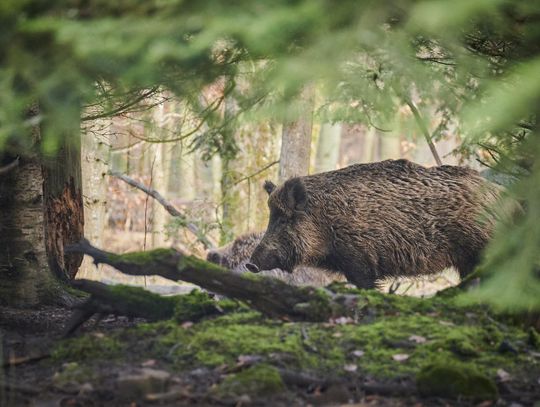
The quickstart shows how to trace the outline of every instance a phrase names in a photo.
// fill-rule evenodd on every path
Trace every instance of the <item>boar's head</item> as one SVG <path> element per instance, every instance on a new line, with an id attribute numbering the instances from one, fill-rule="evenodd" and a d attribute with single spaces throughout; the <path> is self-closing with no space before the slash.
<path id="1" fill-rule="evenodd" d="M 269 195 L 268 204 L 270 211 L 270 216 L 267 229 L 259 244 L 255 249 L 246 267 L 253 272 L 278 268 L 290 273 L 298 264 L 316 263 L 317 255 L 323 250 L 320 229 L 315 221 L 309 207 L 310 203 L 309 194 L 301 178 L 292 178 L 285 182 L 282 187 L 277 187 L 269 181 L 265 181 L 264 188 Z"/>

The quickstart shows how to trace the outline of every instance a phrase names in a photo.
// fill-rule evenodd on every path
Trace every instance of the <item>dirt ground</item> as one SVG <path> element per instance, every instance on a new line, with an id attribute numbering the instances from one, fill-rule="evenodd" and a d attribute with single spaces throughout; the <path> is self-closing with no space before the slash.
<path id="1" fill-rule="evenodd" d="M 425 397 L 419 394 L 413 376 L 405 375 L 385 380 L 378 379 L 352 365 L 344 365 L 345 372 L 323 376 L 311 375 L 296 371 L 280 370 L 281 378 L 277 387 L 270 383 L 252 389 L 253 382 L 241 383 L 246 392 L 233 395 L 223 391 L 224 384 L 234 387 L 236 383 L 229 378 L 241 377 L 243 371 L 254 371 L 268 362 L 275 366 L 289 366 L 283 353 L 268 353 L 264 356 L 253 354 L 238 354 L 228 363 L 215 362 L 213 366 L 199 365 L 185 352 L 182 357 L 191 362 L 180 365 L 173 355 L 186 344 L 186 338 L 173 336 L 174 342 L 159 341 L 177 331 L 190 331 L 200 324 L 170 322 L 160 325 L 147 325 L 140 319 L 131 321 L 124 317 L 106 317 L 98 322 L 95 318 L 84 324 L 76 334 L 77 341 L 60 356 L 51 351 L 58 348 L 65 323 L 73 311 L 61 308 L 47 307 L 37 310 L 25 310 L 4 308 L 0 310 L 0 325 L 4 365 L 0 381 L 0 406 L 127 406 L 228 405 L 293 406 L 343 405 L 366 406 L 452 406 L 456 405 L 503 406 L 533 406 L 540 398 L 540 354 L 521 341 L 512 339 L 508 352 L 527 353 L 527 360 L 537 359 L 530 364 L 531 370 L 507 373 L 503 368 L 498 374 L 497 383 L 499 398 L 495 401 Z M 300 329 L 302 346 L 312 356 L 326 357 L 314 337 L 317 327 L 307 324 Z M 383 338 L 383 342 L 398 352 L 412 353 L 416 345 Z M 327 325 L 328 335 L 339 339 L 341 326 L 339 321 L 334 327 Z M 418 334 L 408 337 L 420 342 L 430 337 L 419 327 Z M 260 320 L 281 330 L 291 329 L 291 324 L 278 324 Z M 444 321 L 441 327 L 451 332 L 456 321 Z M 123 344 L 117 348 L 109 344 L 112 336 Z M 378 316 L 367 315 L 365 323 L 372 323 L 378 320 Z M 220 337 L 205 338 L 211 342 L 220 347 Z M 436 324 L 450 318 L 433 315 Z M 240 321 L 239 327 L 250 325 L 250 318 Z M 460 347 L 461 357 L 465 357 L 467 349 Z M 227 323 L 215 322 L 223 325 L 223 333 L 228 329 Z M 512 329 L 498 323 L 502 331 Z M 395 311 L 387 311 L 389 317 L 395 317 Z M 498 344 L 494 349 L 495 353 L 502 352 Z M 158 347 L 158 343 L 166 343 L 166 349 Z M 261 382 L 266 383 L 269 378 L 261 376 Z M 400 333 L 398 326 L 391 336 Z M 512 376 L 512 380 L 505 379 L 505 374 Z M 469 315 L 465 317 L 474 320 L 475 316 Z M 388 333 L 383 330 L 379 334 L 384 336 Z M 73 361 L 74 351 L 78 360 Z M 259 343 L 262 350 L 266 344 Z"/>

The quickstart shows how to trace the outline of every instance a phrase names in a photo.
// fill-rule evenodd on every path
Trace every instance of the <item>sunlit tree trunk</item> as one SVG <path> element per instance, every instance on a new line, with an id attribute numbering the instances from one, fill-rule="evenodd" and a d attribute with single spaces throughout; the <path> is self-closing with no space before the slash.
<path id="1" fill-rule="evenodd" d="M 317 145 L 317 149 L 315 165 L 315 172 L 317 173 L 336 169 L 339 156 L 341 136 L 342 127 L 340 123 L 335 124 L 325 123 L 321 125 L 319 137 Z"/>
<path id="2" fill-rule="evenodd" d="M 166 197 L 170 196 L 168 189 L 169 183 L 171 145 L 168 143 L 156 143 L 151 146 L 152 156 L 152 187 Z M 152 247 L 160 247 L 165 246 L 166 235 L 165 231 L 167 222 L 169 216 L 163 206 L 154 200 L 152 200 Z M 154 119 L 155 124 L 153 137 L 161 139 L 165 139 L 165 132 L 168 127 L 167 112 L 167 105 L 163 103 L 156 108 Z"/>
<path id="3" fill-rule="evenodd" d="M 279 181 L 283 182 L 292 177 L 307 175 L 309 171 L 312 131 L 313 97 L 313 87 L 306 87 L 298 103 L 299 107 L 299 116 L 293 121 L 289 121 L 283 124 L 281 150 L 280 154 Z"/>
<path id="4" fill-rule="evenodd" d="M 102 131 L 103 126 L 99 123 L 93 123 L 92 129 L 87 128 L 81 137 L 82 139 L 81 158 L 84 211 L 84 235 L 91 243 L 99 247 L 104 247 L 104 233 L 106 225 L 107 185 L 107 174 L 109 169 L 110 155 L 110 147 Z M 78 278 L 95 279 L 99 279 L 101 274 L 102 266 L 96 267 L 90 259 L 84 258 L 77 276 Z"/>
<path id="5" fill-rule="evenodd" d="M 221 194 L 221 213 L 220 244 L 225 244 L 232 240 L 234 236 L 234 227 L 237 220 L 235 216 L 235 211 L 238 199 L 238 193 L 235 188 L 234 181 L 234 166 L 235 156 L 230 149 L 226 148 L 220 155 L 221 159 L 221 178 L 220 182 Z M 225 126 L 223 137 L 225 143 L 233 143 L 235 135 L 235 130 L 234 126 L 230 124 L 235 113 L 236 107 L 236 103 L 232 97 L 228 96 L 225 99 L 224 122 L 229 124 Z"/>

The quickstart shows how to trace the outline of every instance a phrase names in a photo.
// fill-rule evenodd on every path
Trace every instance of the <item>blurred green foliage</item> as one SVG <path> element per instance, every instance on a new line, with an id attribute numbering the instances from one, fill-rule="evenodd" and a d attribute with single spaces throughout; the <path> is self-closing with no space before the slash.
<path id="1" fill-rule="evenodd" d="M 395 116 L 406 100 L 414 99 L 422 113 L 434 108 L 443 117 L 433 138 L 451 131 L 465 136 L 460 154 L 473 156 L 479 144 L 490 154 L 484 162 L 520 178 L 510 191 L 524 206 L 523 214 L 515 215 L 514 224 L 504 225 L 488 251 L 486 264 L 495 276 L 477 296 L 505 306 L 540 309 L 539 255 L 540 251 L 540 180 L 538 115 L 540 108 L 540 2 L 527 0 L 439 0 L 431 1 L 397 0 L 384 1 L 274 0 L 197 1 L 181 0 L 125 0 L 114 2 L 99 0 L 3 0 L 0 7 L 0 149 L 10 152 L 21 152 L 33 145 L 30 128 L 38 123 L 42 126 L 42 150 L 50 152 L 66 137 L 76 138 L 83 106 L 99 103 L 115 111 L 150 89 L 167 88 L 202 110 L 198 96 L 201 89 L 222 77 L 237 85 L 230 89 L 241 111 L 248 117 L 279 119 L 296 114 L 294 98 L 305 83 L 316 83 L 325 100 L 317 114 L 328 121 L 359 121 L 384 129 L 390 127 Z M 236 152 L 234 143 L 221 128 L 220 118 L 208 116 L 210 127 L 194 144 L 208 156 L 226 148 L 232 158 Z M 28 109 L 39 104 L 39 115 L 29 116 Z"/>

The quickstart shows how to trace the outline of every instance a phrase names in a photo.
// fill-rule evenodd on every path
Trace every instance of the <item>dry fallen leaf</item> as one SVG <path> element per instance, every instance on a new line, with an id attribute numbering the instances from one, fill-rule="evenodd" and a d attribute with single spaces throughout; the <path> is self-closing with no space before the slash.
<path id="1" fill-rule="evenodd" d="M 410 355 L 406 354 L 396 354 L 392 356 L 393 360 L 400 362 L 407 361 L 405 360 L 409 359 Z"/>
<path id="2" fill-rule="evenodd" d="M 419 344 L 424 343 L 426 342 L 426 338 L 422 336 L 416 335 L 412 335 L 408 338 L 410 342 L 411 341 Z"/>
<path id="3" fill-rule="evenodd" d="M 140 365 L 143 367 L 151 367 L 156 366 L 157 362 L 155 359 L 149 359 L 145 361 Z"/>
<path id="4" fill-rule="evenodd" d="M 498 377 L 501 382 L 505 382 L 511 380 L 511 376 L 509 373 L 502 369 L 498 369 L 497 371 L 497 375 Z"/>
<path id="5" fill-rule="evenodd" d="M 339 317 L 334 320 L 334 322 L 337 324 L 341 325 L 354 323 L 354 321 L 352 318 L 348 317 Z"/>

